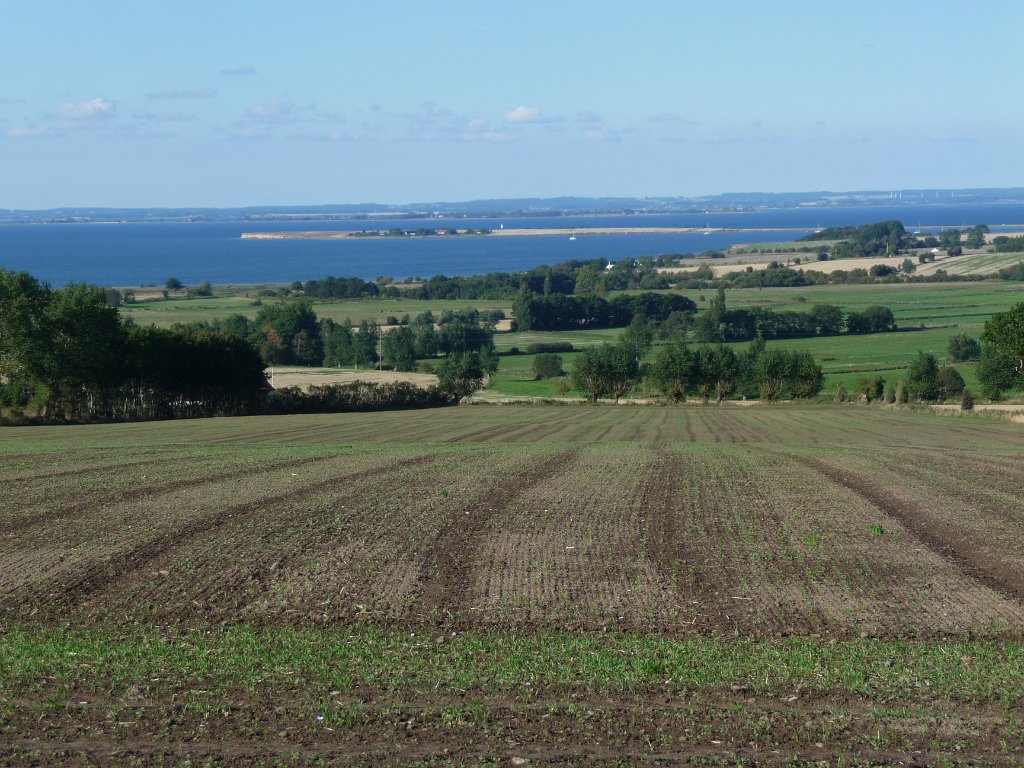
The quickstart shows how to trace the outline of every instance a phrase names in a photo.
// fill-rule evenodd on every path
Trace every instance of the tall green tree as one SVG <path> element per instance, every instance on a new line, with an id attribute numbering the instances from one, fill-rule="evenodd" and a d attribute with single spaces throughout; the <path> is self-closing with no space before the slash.
<path id="1" fill-rule="evenodd" d="M 51 295 L 50 289 L 40 283 L 26 272 L 11 272 L 0 268 L 0 378 L 10 381 L 38 379 L 42 375 L 49 353 L 49 342 L 50 334 L 47 310 Z"/>
<path id="2" fill-rule="evenodd" d="M 266 362 L 273 364 L 291 364 L 313 366 L 321 365 L 324 358 L 323 344 L 320 333 L 320 324 L 309 300 L 302 299 L 279 303 L 262 305 L 255 320 L 257 343 Z"/>
<path id="3" fill-rule="evenodd" d="M 570 375 L 574 388 L 586 393 L 591 402 L 595 402 L 601 397 L 613 397 L 616 402 L 640 379 L 640 367 L 633 348 L 623 344 L 605 344 L 587 348 L 577 357 Z"/>
<path id="4" fill-rule="evenodd" d="M 469 396 L 482 387 L 484 378 L 484 371 L 481 364 L 480 355 L 476 352 L 457 352 L 448 355 L 437 364 L 436 371 L 441 388 L 459 399 Z"/>
<path id="5" fill-rule="evenodd" d="M 1020 385 L 1022 378 L 1017 369 L 1017 361 L 995 346 L 986 343 L 982 347 L 976 370 L 976 375 L 980 385 L 980 390 L 983 397 L 995 401 L 1001 400 L 1005 392 L 1015 389 Z"/>
<path id="6" fill-rule="evenodd" d="M 912 363 L 909 369 L 907 379 L 907 389 L 910 396 L 920 400 L 935 400 L 938 395 L 939 386 L 937 361 L 933 354 L 919 352 L 917 357 Z"/>
<path id="7" fill-rule="evenodd" d="M 383 336 L 382 349 L 383 363 L 388 366 L 398 371 L 411 371 L 415 368 L 416 360 L 415 334 L 408 327 L 399 327 L 390 331 Z"/>
<path id="8" fill-rule="evenodd" d="M 663 394 L 673 402 L 684 402 L 687 396 L 692 390 L 695 378 L 695 371 L 696 363 L 694 354 L 684 342 L 678 341 L 662 348 L 658 353 L 653 364 L 651 373 L 653 381 Z"/>
<path id="9" fill-rule="evenodd" d="M 1015 305 L 1008 311 L 996 314 L 986 321 L 982 335 L 981 340 L 991 345 L 1004 355 L 1017 360 L 1018 372 L 1024 372 L 1024 301 Z"/>
<path id="10" fill-rule="evenodd" d="M 124 354 L 124 335 L 117 309 L 107 305 L 103 288 L 81 284 L 70 284 L 52 293 L 46 311 L 49 339 L 43 379 L 49 391 L 47 411 L 62 410 L 68 418 L 77 419 L 87 412 L 102 407 L 100 400 L 109 394 L 108 390 L 121 379 Z"/>

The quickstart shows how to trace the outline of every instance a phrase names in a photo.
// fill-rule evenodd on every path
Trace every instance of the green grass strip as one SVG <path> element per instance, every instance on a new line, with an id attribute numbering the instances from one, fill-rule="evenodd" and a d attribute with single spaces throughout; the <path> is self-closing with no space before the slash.
<path id="1" fill-rule="evenodd" d="M 862 639 L 838 641 L 798 638 L 761 641 L 701 637 L 678 639 L 619 633 L 596 635 L 545 632 L 475 631 L 438 640 L 438 635 L 369 627 L 346 629 L 259 629 L 244 627 L 170 634 L 148 629 L 126 633 L 118 629 L 56 630 L 25 624 L 6 631 L 0 638 L 0 695 L 13 696 L 48 690 L 56 683 L 75 690 L 111 691 L 131 686 L 152 692 L 191 686 L 224 691 L 239 689 L 375 690 L 427 695 L 440 689 L 480 694 L 543 688 L 569 688 L 603 692 L 700 691 L 742 686 L 751 692 L 770 695 L 802 690 L 860 695 L 872 699 L 935 697 L 1019 707 L 1024 703 L 1024 645 L 1018 642 L 929 640 L 915 641 Z"/>

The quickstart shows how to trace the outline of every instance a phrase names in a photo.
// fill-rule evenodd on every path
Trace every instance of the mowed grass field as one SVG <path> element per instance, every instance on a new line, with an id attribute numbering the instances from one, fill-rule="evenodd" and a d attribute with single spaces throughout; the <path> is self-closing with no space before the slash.
<path id="1" fill-rule="evenodd" d="M 460 407 L 428 411 L 0 429 L 0 764 L 418 765 L 546 764 L 1019 764 L 1024 742 L 1024 496 L 1024 429 L 1016 424 L 914 411 L 849 406 L 703 407 Z"/>

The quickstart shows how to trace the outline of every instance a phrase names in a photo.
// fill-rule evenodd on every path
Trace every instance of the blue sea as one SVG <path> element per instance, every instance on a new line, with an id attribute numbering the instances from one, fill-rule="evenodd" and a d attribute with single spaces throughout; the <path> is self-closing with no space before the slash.
<path id="1" fill-rule="evenodd" d="M 398 280 L 418 276 L 479 274 L 494 271 L 519 271 L 572 259 L 604 258 L 611 261 L 670 253 L 698 253 L 746 242 L 788 241 L 827 226 L 856 225 L 899 218 L 909 230 L 932 231 L 942 227 L 988 224 L 992 229 L 1024 227 L 1024 203 L 1009 204 L 882 206 L 839 208 L 805 208 L 736 213 L 489 218 L 485 219 L 422 219 L 374 221 L 91 224 L 0 224 L 0 268 L 26 271 L 55 286 L 78 282 L 127 287 L 164 283 L 172 275 L 187 284 L 201 282 L 245 284 L 293 282 L 331 275 L 372 279 L 385 274 Z M 380 238 L 332 240 L 241 240 L 242 232 L 259 232 L 427 227 L 558 228 L 567 232 L 557 236 L 428 238 Z M 777 232 L 731 231 L 704 233 L 623 235 L 584 235 L 570 241 L 569 232 L 582 233 L 587 227 L 678 227 L 792 230 Z"/>

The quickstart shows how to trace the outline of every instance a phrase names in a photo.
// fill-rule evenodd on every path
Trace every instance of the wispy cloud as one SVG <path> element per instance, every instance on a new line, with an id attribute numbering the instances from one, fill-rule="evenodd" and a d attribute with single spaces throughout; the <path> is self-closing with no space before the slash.
<path id="1" fill-rule="evenodd" d="M 158 122 L 185 122 L 195 120 L 197 116 L 193 113 L 173 112 L 155 112 L 151 110 L 143 108 L 138 108 L 132 111 L 132 118 L 136 120 Z"/>
<path id="2" fill-rule="evenodd" d="M 268 103 L 252 105 L 246 108 L 239 119 L 230 126 L 235 135 L 246 137 L 263 137 L 271 135 L 277 126 L 293 124 L 299 122 L 299 118 L 295 103 L 283 101 L 276 101 Z"/>
<path id="3" fill-rule="evenodd" d="M 217 96 L 217 91 L 213 89 L 169 89 L 146 94 L 147 99 L 175 100 L 182 99 L 208 99 Z"/>
<path id="4" fill-rule="evenodd" d="M 244 110 L 242 120 L 248 122 L 266 122 L 277 123 L 294 121 L 295 105 L 291 102 L 276 101 L 271 103 L 252 105 Z"/>
<path id="5" fill-rule="evenodd" d="M 956 143 L 975 143 L 979 141 L 977 137 L 967 132 L 954 132 L 950 133 L 936 133 L 928 136 L 929 141 L 935 142 Z"/>
<path id="6" fill-rule="evenodd" d="M 490 125 L 488 121 L 482 118 L 475 118 L 468 123 L 462 137 L 466 141 L 501 142 L 515 141 L 516 137 L 512 132 L 493 129 Z"/>
<path id="7" fill-rule="evenodd" d="M 698 121 L 683 118 L 681 115 L 673 112 L 661 112 L 647 117 L 647 121 L 651 123 L 670 123 L 686 125 L 697 125 Z"/>
<path id="8" fill-rule="evenodd" d="M 63 132 L 53 126 L 26 126 L 16 126 L 3 132 L 4 135 L 10 138 L 20 139 L 50 137 L 59 135 Z"/>
<path id="9" fill-rule="evenodd" d="M 621 137 L 618 132 L 604 125 L 600 125 L 584 132 L 583 137 L 586 141 L 597 142 L 612 143 L 621 141 Z"/>
<path id="10" fill-rule="evenodd" d="M 541 108 L 521 105 L 505 112 L 505 121 L 512 123 L 537 123 L 546 121 Z"/>
<path id="11" fill-rule="evenodd" d="M 108 119 L 114 116 L 116 112 L 116 104 L 109 99 L 101 98 L 97 98 L 86 101 L 80 102 L 68 102 L 61 105 L 56 113 L 58 117 L 68 120 L 99 120 Z"/>
<path id="12" fill-rule="evenodd" d="M 575 116 L 575 122 L 583 124 L 592 124 L 601 123 L 603 120 L 602 116 L 592 111 L 585 110 L 578 112 Z"/>
<path id="13" fill-rule="evenodd" d="M 712 133 L 699 137 L 696 141 L 706 144 L 726 145 L 731 144 L 749 144 L 756 143 L 780 144 L 792 142 L 792 138 L 776 134 L 754 133 L 748 133 L 740 131 L 728 131 Z"/>
<path id="14" fill-rule="evenodd" d="M 342 142 L 358 140 L 359 136 L 341 131 L 326 131 L 322 132 L 315 132 L 294 134 L 293 138 L 315 141 L 332 142 Z"/>
<path id="15" fill-rule="evenodd" d="M 518 129 L 495 128 L 486 118 L 465 116 L 431 102 L 424 102 L 416 112 L 403 114 L 408 122 L 407 134 L 411 138 L 428 141 L 488 142 L 509 142 L 518 138 Z"/>
<path id="16" fill-rule="evenodd" d="M 257 74 L 257 72 L 252 66 L 238 66 L 234 67 L 222 68 L 219 72 L 220 75 L 231 76 L 249 76 Z"/>

